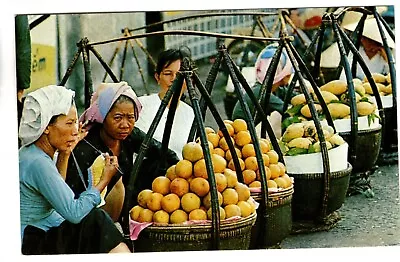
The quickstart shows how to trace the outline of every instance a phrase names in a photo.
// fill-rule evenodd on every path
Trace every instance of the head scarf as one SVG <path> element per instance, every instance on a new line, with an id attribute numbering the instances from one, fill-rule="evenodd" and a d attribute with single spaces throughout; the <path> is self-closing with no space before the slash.
<path id="1" fill-rule="evenodd" d="M 36 90 L 28 94 L 25 99 L 19 131 L 19 135 L 22 146 L 30 144 L 36 141 L 42 134 L 53 116 L 61 115 L 62 114 L 67 115 L 72 105 L 73 105 L 74 91 L 67 89 L 63 86 L 49 85 Z"/>
<path id="2" fill-rule="evenodd" d="M 265 47 L 260 53 L 255 64 L 256 72 L 256 78 L 259 83 L 262 83 L 264 79 L 267 72 L 269 66 L 276 51 L 278 46 L 276 44 L 272 44 Z M 280 60 L 277 67 L 275 76 L 273 81 L 273 85 L 274 84 L 280 81 L 285 77 L 293 73 L 294 71 L 291 63 L 285 51 L 283 49 Z"/>
<path id="3" fill-rule="evenodd" d="M 88 122 L 87 129 L 90 129 L 92 123 L 98 123 L 104 123 L 103 122 L 111 108 L 117 99 L 122 95 L 126 96 L 132 99 L 134 105 L 135 111 L 134 113 L 136 122 L 138 120 L 139 116 L 142 106 L 137 97 L 135 93 L 132 89 L 126 82 L 123 81 L 118 83 L 101 83 L 97 90 L 93 93 L 90 107 L 82 114 L 80 118 L 80 122 Z"/>

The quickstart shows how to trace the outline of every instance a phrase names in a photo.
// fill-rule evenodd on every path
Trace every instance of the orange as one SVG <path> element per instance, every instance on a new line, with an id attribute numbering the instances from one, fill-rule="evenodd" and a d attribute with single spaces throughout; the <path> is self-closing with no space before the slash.
<path id="1" fill-rule="evenodd" d="M 263 140 L 259 140 L 259 142 L 260 148 L 262 153 L 265 154 L 270 151 L 270 144 L 266 142 Z"/>
<path id="2" fill-rule="evenodd" d="M 226 167 L 227 165 L 227 163 L 225 159 L 221 156 L 217 154 L 212 154 L 212 162 L 215 174 L 216 173 L 222 173 Z"/>
<path id="3" fill-rule="evenodd" d="M 225 158 L 228 162 L 229 161 L 232 159 L 232 154 L 230 150 L 228 149 L 225 153 Z M 239 148 L 235 147 L 235 151 L 237 155 L 238 158 L 241 158 L 242 156 L 242 154 Z"/>
<path id="4" fill-rule="evenodd" d="M 195 163 L 193 167 L 193 173 L 195 177 L 201 177 L 207 179 L 208 177 L 207 169 L 206 168 L 205 159 L 201 159 Z"/>
<path id="5" fill-rule="evenodd" d="M 235 119 L 231 125 L 233 126 L 235 133 L 239 133 L 241 131 L 247 131 L 248 129 L 246 121 L 243 119 Z"/>
<path id="6" fill-rule="evenodd" d="M 236 145 L 241 146 L 243 146 L 247 144 L 251 143 L 252 139 L 249 131 L 241 131 L 237 133 L 234 138 Z"/>
<path id="7" fill-rule="evenodd" d="M 188 178 L 192 175 L 193 165 L 191 161 L 184 159 L 181 160 L 177 162 L 175 169 L 176 176 L 187 179 Z"/>
<path id="8" fill-rule="evenodd" d="M 199 208 L 199 209 L 192 210 L 189 214 L 189 220 L 207 220 L 207 214 L 205 210 Z"/>
<path id="9" fill-rule="evenodd" d="M 261 187 L 261 182 L 259 181 L 254 181 L 248 185 L 250 186 L 248 187 L 253 188 L 257 188 Z"/>
<path id="10" fill-rule="evenodd" d="M 216 148 L 214 148 L 212 153 L 215 154 L 222 156 L 220 157 L 225 157 L 225 151 L 222 149 L 218 147 Z"/>
<path id="11" fill-rule="evenodd" d="M 138 222 L 143 223 L 148 222 L 152 222 L 153 218 L 153 216 L 154 212 L 151 210 L 146 208 L 142 210 L 141 210 L 137 219 Z"/>
<path id="12" fill-rule="evenodd" d="M 209 191 L 210 190 L 209 183 L 206 179 L 199 177 L 195 177 L 190 183 L 190 191 L 196 194 L 200 197 L 202 197 L 206 195 Z"/>
<path id="13" fill-rule="evenodd" d="M 254 180 L 255 182 L 256 177 L 256 173 L 255 171 L 250 169 L 247 169 L 242 172 L 244 182 L 243 180 L 243 182 L 248 185 L 252 183 Z"/>
<path id="14" fill-rule="evenodd" d="M 152 183 L 152 188 L 153 192 L 157 192 L 163 195 L 165 195 L 169 193 L 170 191 L 170 184 L 171 182 L 167 177 L 163 176 L 159 176 L 154 179 Z"/>
<path id="15" fill-rule="evenodd" d="M 269 167 L 265 166 L 264 165 L 264 169 L 267 181 L 269 179 L 271 179 L 271 171 Z M 256 179 L 259 181 L 261 181 L 260 172 L 260 170 L 258 170 L 256 171 L 257 177 Z"/>
<path id="16" fill-rule="evenodd" d="M 269 166 L 269 156 L 268 155 L 263 153 L 262 156 L 263 161 L 264 165 L 265 166 Z"/>
<path id="17" fill-rule="evenodd" d="M 286 171 L 286 167 L 285 166 L 282 162 L 278 162 L 277 164 L 281 169 L 280 176 L 281 176 L 285 175 Z"/>
<path id="18" fill-rule="evenodd" d="M 267 187 L 270 188 L 277 188 L 278 187 L 277 183 L 273 180 L 268 180 L 267 183 Z"/>
<path id="19" fill-rule="evenodd" d="M 225 123 L 225 126 L 230 136 L 233 136 L 234 134 L 234 130 L 233 126 L 229 123 Z M 223 132 L 222 134 L 221 128 L 218 132 L 218 135 L 221 137 L 223 137 Z"/>
<path id="20" fill-rule="evenodd" d="M 189 192 L 189 182 L 183 178 L 178 177 L 173 180 L 172 181 L 170 185 L 170 192 L 175 194 L 179 197 L 181 197 L 185 194 Z"/>
<path id="21" fill-rule="evenodd" d="M 237 183 L 235 187 L 234 188 L 238 195 L 238 201 L 246 201 L 249 199 L 251 192 L 250 194 L 250 190 L 247 185 L 246 185 L 242 183 Z"/>
<path id="22" fill-rule="evenodd" d="M 170 223 L 173 224 L 178 224 L 186 222 L 188 219 L 188 214 L 184 211 L 180 209 L 176 210 L 170 215 Z"/>
<path id="23" fill-rule="evenodd" d="M 271 179 L 274 179 L 280 176 L 281 174 L 281 169 L 278 164 L 271 164 L 270 163 L 269 168 L 271 172 Z"/>
<path id="24" fill-rule="evenodd" d="M 224 174 L 220 173 L 215 173 L 214 176 L 215 176 L 217 191 L 220 192 L 224 191 L 227 186 L 228 182 L 226 176 Z"/>
<path id="25" fill-rule="evenodd" d="M 225 213 L 225 217 L 228 218 L 236 216 L 241 216 L 241 210 L 239 206 L 235 204 L 229 204 L 224 207 Z"/>
<path id="26" fill-rule="evenodd" d="M 179 209 L 180 205 L 180 199 L 177 194 L 171 193 L 162 198 L 161 201 L 161 208 L 168 213 L 171 213 L 176 210 Z"/>
<path id="27" fill-rule="evenodd" d="M 257 158 L 254 156 L 249 156 L 251 157 L 247 157 L 244 162 L 245 164 L 245 168 L 248 169 L 256 171 L 258 168 Z"/>
<path id="28" fill-rule="evenodd" d="M 235 166 L 233 160 L 234 159 L 231 159 L 228 164 L 228 168 L 234 171 L 236 171 Z M 241 158 L 237 159 L 239 160 L 239 162 L 242 172 L 245 168 L 245 163 Z"/>
<path id="29" fill-rule="evenodd" d="M 175 169 L 176 165 L 173 165 L 171 166 L 167 169 L 166 174 L 165 176 L 171 180 L 169 181 L 173 181 L 173 179 L 177 177 L 176 172 L 175 174 Z"/>
<path id="30" fill-rule="evenodd" d="M 220 220 L 224 220 L 226 217 L 224 208 L 223 208 L 220 206 L 219 208 Z M 212 220 L 212 208 L 210 207 L 207 211 L 207 216 L 208 220 Z"/>
<path id="31" fill-rule="evenodd" d="M 226 188 L 222 193 L 223 201 L 223 205 L 225 206 L 231 204 L 237 204 L 239 197 L 237 191 L 233 188 Z"/>
<path id="32" fill-rule="evenodd" d="M 278 177 L 274 179 L 274 180 L 279 188 L 286 188 L 290 186 L 290 184 L 288 184 L 286 180 L 282 177 Z"/>
<path id="33" fill-rule="evenodd" d="M 169 215 L 166 211 L 162 210 L 160 210 L 156 211 L 153 215 L 153 221 L 157 223 L 159 223 L 168 224 L 169 222 Z"/>
<path id="34" fill-rule="evenodd" d="M 207 140 L 212 143 L 214 148 L 218 147 L 219 142 L 220 138 L 220 136 L 218 134 L 214 133 L 208 133 L 207 136 Z"/>
<path id="35" fill-rule="evenodd" d="M 144 208 L 139 205 L 137 205 L 133 207 L 130 211 L 130 218 L 135 221 L 137 221 L 138 218 L 140 213 Z"/>
<path id="36" fill-rule="evenodd" d="M 208 209 L 211 207 L 211 192 L 210 192 L 203 198 L 202 202 L 205 208 Z M 217 191 L 217 193 L 219 205 L 222 205 L 223 201 L 223 197 L 221 193 Z"/>
<path id="37" fill-rule="evenodd" d="M 247 144 L 243 146 L 241 151 L 242 155 L 242 156 L 245 160 L 246 158 L 252 156 L 256 156 L 256 151 L 255 153 L 254 145 L 252 144 Z"/>
<path id="38" fill-rule="evenodd" d="M 181 201 L 181 206 L 184 211 L 188 213 L 193 210 L 196 209 L 200 208 L 201 201 L 199 197 L 194 193 L 189 192 L 182 196 Z"/>
<path id="39" fill-rule="evenodd" d="M 247 217 L 252 214 L 252 209 L 251 204 L 246 201 L 239 201 L 237 205 L 240 209 L 241 217 Z"/>
<path id="40" fill-rule="evenodd" d="M 201 145 L 195 142 L 188 142 L 190 143 L 185 144 L 182 149 L 182 153 L 183 159 L 187 160 L 191 162 L 195 162 L 202 158 L 203 158 L 203 151 Z"/>
<path id="41" fill-rule="evenodd" d="M 229 150 L 229 147 L 227 142 L 225 138 L 226 137 L 221 137 L 221 139 L 219 141 L 219 147 L 221 148 L 225 151 Z M 233 138 L 231 136 L 230 138 L 231 140 L 233 145 L 235 145 L 235 142 Z"/>
<path id="42" fill-rule="evenodd" d="M 216 133 L 214 129 L 210 127 L 205 127 L 206 134 L 212 133 Z"/>
<path id="43" fill-rule="evenodd" d="M 155 192 L 150 196 L 150 197 L 147 202 L 147 208 L 153 211 L 154 212 L 160 210 L 162 208 L 161 205 L 161 200 L 163 199 L 163 195 L 159 193 Z"/>
<path id="44" fill-rule="evenodd" d="M 224 174 L 227 180 L 227 187 L 233 188 L 236 184 L 238 181 L 236 171 L 234 171 L 228 168 L 227 167 L 224 171 Z"/>
<path id="45" fill-rule="evenodd" d="M 149 189 L 145 189 L 141 191 L 140 192 L 137 197 L 137 201 L 140 206 L 144 208 L 147 208 L 147 202 L 153 192 L 153 191 Z"/>
<path id="46" fill-rule="evenodd" d="M 274 150 L 269 150 L 271 151 L 267 152 L 267 154 L 269 158 L 269 162 L 270 164 L 274 164 L 278 163 L 279 159 L 279 157 L 278 153 Z"/>

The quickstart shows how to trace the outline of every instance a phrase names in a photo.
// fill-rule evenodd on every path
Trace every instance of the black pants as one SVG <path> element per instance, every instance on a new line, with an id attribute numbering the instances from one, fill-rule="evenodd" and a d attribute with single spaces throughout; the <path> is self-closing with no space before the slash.
<path id="1" fill-rule="evenodd" d="M 31 226 L 27 226 L 24 231 L 24 235 L 22 243 L 22 254 L 27 255 L 52 254 L 77 254 L 100 253 L 107 253 L 125 239 L 115 226 L 112 220 L 104 210 L 95 208 L 79 223 L 75 224 L 65 221 L 58 227 L 52 228 L 48 231 L 44 231 L 38 228 Z"/>

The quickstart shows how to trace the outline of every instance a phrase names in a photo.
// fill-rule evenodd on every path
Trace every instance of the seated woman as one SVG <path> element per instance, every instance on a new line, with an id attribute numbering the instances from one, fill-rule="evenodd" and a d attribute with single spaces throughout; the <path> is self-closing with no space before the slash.
<path id="1" fill-rule="evenodd" d="M 146 134 L 141 131 L 134 128 L 141 112 L 142 106 L 131 87 L 125 82 L 118 83 L 102 83 L 93 95 L 91 106 L 80 116 L 80 121 L 87 124 L 88 136 L 80 142 L 73 151 L 76 157 L 76 162 L 70 159 L 68 164 L 67 177 L 66 181 L 78 198 L 85 189 L 85 186 L 79 174 L 80 169 L 85 182 L 88 180 L 88 169 L 101 152 L 107 153 L 118 158 L 119 170 L 108 185 L 105 200 L 105 205 L 101 207 L 108 212 L 115 222 L 120 218 L 125 196 L 125 188 L 129 181 L 133 166 L 135 154 L 139 151 L 142 142 Z M 148 165 L 142 163 L 141 174 L 146 174 L 137 178 L 135 185 L 135 193 L 146 187 L 151 186 L 151 181 L 159 174 L 154 174 L 155 170 L 149 170 Z M 152 141 L 146 155 L 151 162 L 156 162 L 161 154 L 161 145 L 155 141 Z M 178 160 L 175 154 L 171 151 L 165 153 L 168 155 L 167 160 L 170 165 L 175 164 Z M 135 204 L 136 197 L 132 200 Z"/>
<path id="2" fill-rule="evenodd" d="M 268 109 L 265 113 L 271 116 L 270 121 L 276 135 L 280 135 L 280 129 L 281 117 L 283 114 L 283 100 L 286 94 L 288 84 L 294 71 L 291 63 L 285 51 L 283 50 L 274 78 Z M 262 83 L 266 75 L 268 68 L 277 49 L 277 44 L 272 44 L 267 46 L 260 52 L 255 65 L 256 82 L 252 88 L 252 90 L 256 98 L 259 99 Z M 244 113 L 239 101 L 237 101 L 234 107 L 232 115 L 232 120 L 240 118 L 245 119 Z M 249 108 L 252 115 L 254 113 L 255 107 L 246 92 L 244 98 Z M 259 119 L 255 119 L 256 126 L 260 121 Z M 294 91 L 292 95 L 296 95 Z"/>
<path id="3" fill-rule="evenodd" d="M 117 171 L 118 161 L 115 156 L 105 156 L 105 167 L 100 181 L 95 185 L 88 185 L 78 199 L 74 199 L 74 193 L 65 182 L 66 170 L 67 163 L 71 153 L 76 144 L 86 133 L 81 133 L 81 124 L 78 131 L 77 118 L 77 111 L 73 102 L 74 92 L 61 86 L 47 86 L 28 94 L 25 100 L 19 131 L 22 147 L 19 152 L 20 202 L 22 249 L 22 254 L 66 254 L 89 253 L 130 252 L 122 236 L 107 213 L 95 207 L 100 203 L 100 193 L 108 184 Z M 57 162 L 55 164 L 52 157 L 58 152 Z"/>
<path id="4" fill-rule="evenodd" d="M 147 132 L 161 104 L 161 101 L 170 87 L 171 87 L 180 69 L 182 61 L 184 57 L 189 57 L 189 53 L 181 49 L 169 49 L 160 53 L 157 64 L 156 71 L 154 75 L 161 90 L 156 94 L 138 97 L 143 106 L 143 110 L 140 119 L 137 121 L 136 126 L 145 132 Z M 193 109 L 183 101 L 180 100 L 177 106 L 171 131 L 169 146 L 176 153 L 181 160 L 182 158 L 182 148 L 187 142 L 194 116 Z M 164 112 L 155 132 L 153 138 L 161 142 L 163 138 L 165 125 L 169 109 L 169 104 Z M 184 81 L 184 85 L 182 88 L 181 97 L 187 86 Z"/>

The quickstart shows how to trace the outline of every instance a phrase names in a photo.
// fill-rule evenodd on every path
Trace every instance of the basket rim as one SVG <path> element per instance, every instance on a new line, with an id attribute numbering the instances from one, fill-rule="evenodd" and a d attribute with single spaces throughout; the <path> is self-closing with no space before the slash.
<path id="1" fill-rule="evenodd" d="M 289 187 L 276 192 L 268 192 L 268 197 L 271 198 L 281 197 L 285 197 L 289 195 L 293 194 L 294 190 L 294 183 L 291 183 L 293 184 Z M 262 192 L 251 192 L 251 196 L 257 196 L 262 194 Z"/>
<path id="2" fill-rule="evenodd" d="M 348 161 L 347 164 L 347 168 L 342 170 L 331 172 L 330 173 L 331 175 L 335 175 L 348 172 L 352 172 L 351 171 L 353 167 L 352 166 Z M 321 173 L 288 173 L 288 175 L 294 176 L 298 176 L 315 175 L 319 175 L 323 174 L 323 172 Z"/>

